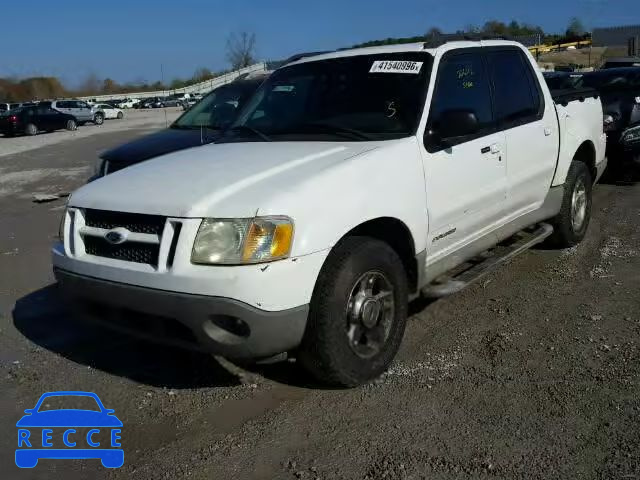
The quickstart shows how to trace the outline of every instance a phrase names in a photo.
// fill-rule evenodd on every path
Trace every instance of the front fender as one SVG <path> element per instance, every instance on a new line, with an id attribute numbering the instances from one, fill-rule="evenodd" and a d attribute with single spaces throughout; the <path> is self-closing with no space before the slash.
<path id="1" fill-rule="evenodd" d="M 382 217 L 397 219 L 406 225 L 412 236 L 417 253 L 425 249 L 427 234 L 427 215 L 424 173 L 416 137 L 380 143 L 380 147 L 330 167 L 299 183 L 277 197 L 259 211 L 259 215 L 271 215 L 286 214 L 295 220 L 295 234 L 292 256 L 300 256 L 332 248 L 345 234 L 367 221 Z"/>

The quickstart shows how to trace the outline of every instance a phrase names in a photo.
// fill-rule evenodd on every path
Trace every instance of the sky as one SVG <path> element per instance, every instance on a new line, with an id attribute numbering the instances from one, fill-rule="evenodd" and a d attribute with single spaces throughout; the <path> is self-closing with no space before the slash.
<path id="1" fill-rule="evenodd" d="M 490 18 L 507 22 L 512 19 L 542 26 L 548 32 L 563 32 L 572 16 L 578 16 L 587 28 L 621 25 L 640 24 L 640 8 L 637 0 L 358 0 L 172 0 L 110 0 L 103 2 L 80 0 L 41 0 L 19 1 L 1 0 L 3 24 L 0 51 L 0 76 L 54 75 L 70 86 L 76 86 L 91 73 L 103 78 L 110 77 L 120 82 L 145 80 L 151 82 L 161 79 L 161 64 L 165 82 L 177 77 L 190 77 L 197 68 L 205 67 L 215 71 L 229 68 L 225 56 L 226 40 L 231 32 L 247 31 L 257 34 L 257 56 L 261 59 L 282 59 L 299 52 L 335 49 L 375 39 L 421 35 L 433 25 L 448 33 L 472 24 L 481 25 Z"/>

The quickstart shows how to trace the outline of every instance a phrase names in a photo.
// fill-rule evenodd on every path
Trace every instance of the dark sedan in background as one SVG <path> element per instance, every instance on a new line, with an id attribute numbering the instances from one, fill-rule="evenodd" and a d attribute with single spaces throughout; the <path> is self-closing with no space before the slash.
<path id="1" fill-rule="evenodd" d="M 45 105 L 36 105 L 13 109 L 0 115 L 0 132 L 7 136 L 11 136 L 19 134 L 34 135 L 41 131 L 46 131 L 48 132 L 60 129 L 76 130 L 77 126 L 77 120 L 71 115 L 60 112 Z"/>
<path id="2" fill-rule="evenodd" d="M 640 67 L 629 67 L 627 68 L 614 68 L 585 74 L 582 79 L 582 86 L 596 89 L 601 95 L 605 120 L 605 129 L 608 138 L 607 147 L 609 158 L 619 158 L 623 160 L 640 157 L 640 136 L 638 136 L 638 127 L 640 127 Z"/>
<path id="3" fill-rule="evenodd" d="M 105 152 L 99 160 L 90 181 L 137 163 L 169 153 L 197 146 L 216 142 L 223 130 L 233 122 L 244 105 L 262 83 L 267 76 L 262 75 L 249 79 L 238 81 L 219 87 L 207 95 L 199 102 L 183 114 L 168 128 L 133 141 Z"/>
<path id="4" fill-rule="evenodd" d="M 596 90 L 600 95 L 603 106 L 604 120 L 604 128 L 607 135 L 607 155 L 609 159 L 609 165 L 613 168 L 630 160 L 640 163 L 640 67 L 625 67 L 623 68 L 610 68 L 588 73 L 578 73 L 548 72 L 544 74 L 547 83 L 552 91 L 578 90 L 587 88 Z"/>

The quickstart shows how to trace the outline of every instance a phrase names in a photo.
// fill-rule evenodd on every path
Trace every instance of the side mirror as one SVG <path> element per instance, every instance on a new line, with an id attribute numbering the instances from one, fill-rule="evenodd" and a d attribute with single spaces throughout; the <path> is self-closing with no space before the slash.
<path id="1" fill-rule="evenodd" d="M 432 126 L 425 135 L 425 140 L 433 144 L 434 142 L 445 146 L 454 144 L 463 138 L 477 133 L 480 129 L 480 124 L 475 112 L 470 110 L 448 110 L 441 113 L 439 117 L 434 122 Z"/>
<path id="2" fill-rule="evenodd" d="M 34 410 L 35 409 L 26 409 L 25 408 L 24 413 L 28 414 L 32 414 Z"/>

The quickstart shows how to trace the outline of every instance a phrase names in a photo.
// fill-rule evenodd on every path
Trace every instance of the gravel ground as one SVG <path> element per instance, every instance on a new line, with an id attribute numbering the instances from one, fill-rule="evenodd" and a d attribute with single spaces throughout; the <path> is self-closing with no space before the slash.
<path id="1" fill-rule="evenodd" d="M 7 138 L 0 136 L 0 157 L 40 148 L 46 146 L 74 140 L 104 133 L 143 128 L 160 128 L 176 119 L 183 111 L 181 107 L 162 109 L 140 110 L 132 109 L 124 110 L 124 118 L 120 120 L 106 120 L 102 125 L 86 124 L 75 131 L 60 130 L 50 133 L 41 133 L 35 137 L 24 136 Z M 4 161 L 0 159 L 0 166 Z"/>
<path id="2" fill-rule="evenodd" d="M 382 378 L 368 386 L 351 390 L 328 390 L 311 383 L 292 362 L 244 369 L 219 359 L 144 343 L 94 328 L 72 319 L 54 293 L 48 249 L 56 234 L 63 201 L 34 205 L 30 192 L 74 188 L 84 181 L 87 166 L 99 151 L 143 132 L 128 131 L 98 135 L 2 158 L 0 178 L 23 178 L 0 189 L 0 312 L 0 396 L 3 478 L 222 479 L 457 479 L 461 478 L 532 479 L 640 479 L 640 294 L 640 184 L 628 175 L 599 186 L 594 193 L 594 217 L 585 243 L 568 251 L 539 249 L 527 252 L 477 285 L 457 295 L 431 303 L 413 302 L 405 339 L 396 363 Z M 45 390 L 93 390 L 123 421 L 124 468 L 105 471 L 97 461 L 41 461 L 34 470 L 18 470 L 13 464 L 15 423 Z M 47 170 L 29 178 L 23 172 Z"/>

